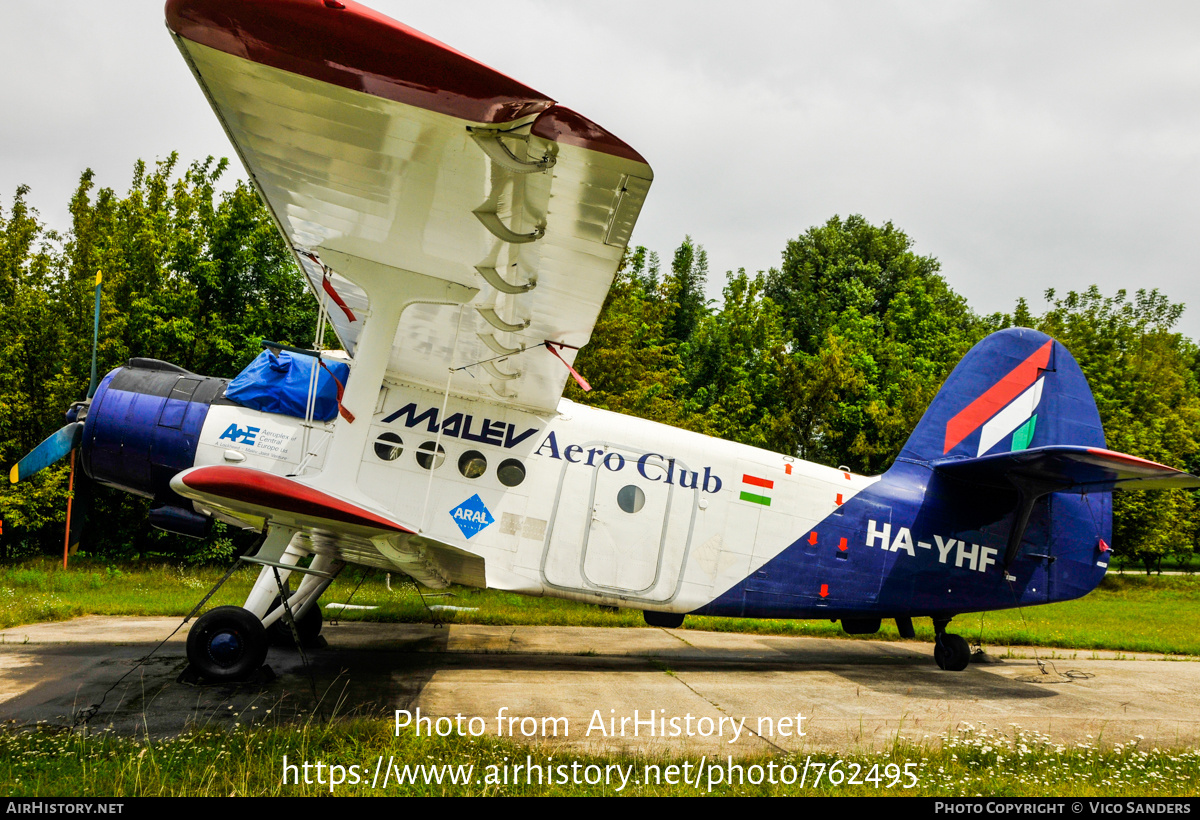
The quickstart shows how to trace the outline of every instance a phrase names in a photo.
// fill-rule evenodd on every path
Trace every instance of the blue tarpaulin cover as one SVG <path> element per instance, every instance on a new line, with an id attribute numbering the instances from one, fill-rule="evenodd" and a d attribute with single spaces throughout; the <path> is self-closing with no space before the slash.
<path id="1" fill-rule="evenodd" d="M 312 368 L 319 366 L 316 358 L 303 355 L 293 355 L 285 351 L 275 354 L 269 350 L 265 350 L 228 385 L 225 396 L 243 406 L 264 412 L 286 415 L 301 418 L 305 418 Z M 330 421 L 338 415 L 338 385 L 329 371 L 345 386 L 349 373 L 349 366 L 341 361 L 325 360 L 325 368 L 321 368 L 318 377 L 313 419 L 321 421 Z"/>

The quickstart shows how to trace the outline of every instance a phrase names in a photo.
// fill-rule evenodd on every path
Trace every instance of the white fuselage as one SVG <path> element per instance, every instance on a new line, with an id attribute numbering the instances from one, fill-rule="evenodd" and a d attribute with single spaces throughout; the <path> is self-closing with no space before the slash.
<path id="1" fill-rule="evenodd" d="M 203 430 L 195 465 L 235 464 L 304 480 L 320 477 L 321 486 L 362 499 L 424 538 L 483 558 L 487 587 L 614 605 L 677 612 L 694 611 L 753 573 L 877 478 L 867 478 L 750 447 L 562 400 L 556 415 L 544 417 L 504 406 L 450 397 L 425 389 L 386 381 L 370 422 L 370 437 L 356 470 L 342 468 L 338 487 L 325 472 L 335 423 L 314 425 L 309 434 L 306 464 L 302 420 L 225 405 L 213 405 Z M 376 561 L 353 560 L 395 569 L 383 552 Z"/>

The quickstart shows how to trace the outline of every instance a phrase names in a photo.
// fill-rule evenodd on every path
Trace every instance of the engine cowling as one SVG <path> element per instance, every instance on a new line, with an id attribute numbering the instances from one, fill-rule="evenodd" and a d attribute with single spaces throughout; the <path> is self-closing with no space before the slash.
<path id="1" fill-rule="evenodd" d="M 81 446 L 82 466 L 89 477 L 108 486 L 153 499 L 157 518 L 152 514 L 152 523 L 161 528 L 191 536 L 203 535 L 207 528 L 190 503 L 170 490 L 170 479 L 179 472 L 193 466 L 201 431 L 212 404 L 228 402 L 223 397 L 228 380 L 194 374 L 171 364 L 151 359 L 131 359 L 127 364 L 105 375 L 87 409 Z"/>

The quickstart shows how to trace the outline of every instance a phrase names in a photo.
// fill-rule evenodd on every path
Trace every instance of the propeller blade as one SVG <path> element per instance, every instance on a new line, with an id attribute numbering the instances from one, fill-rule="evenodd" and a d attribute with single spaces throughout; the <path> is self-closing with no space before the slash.
<path id="1" fill-rule="evenodd" d="M 90 377 L 87 398 L 91 399 L 94 395 L 97 387 L 97 354 L 101 304 L 101 286 L 102 274 L 98 271 L 95 282 L 94 311 L 94 327 Z"/>
<path id="2" fill-rule="evenodd" d="M 73 423 L 67 425 L 43 441 L 15 465 L 10 469 L 10 482 L 14 484 L 26 479 L 61 459 L 78 446 L 82 438 L 83 423 Z"/>
<path id="3" fill-rule="evenodd" d="M 69 486 L 73 496 L 68 500 L 63 562 L 64 570 L 67 566 L 69 554 L 73 554 L 78 550 L 91 505 L 93 493 L 92 483 L 82 471 L 76 474 L 76 451 L 71 452 L 71 477 Z"/>

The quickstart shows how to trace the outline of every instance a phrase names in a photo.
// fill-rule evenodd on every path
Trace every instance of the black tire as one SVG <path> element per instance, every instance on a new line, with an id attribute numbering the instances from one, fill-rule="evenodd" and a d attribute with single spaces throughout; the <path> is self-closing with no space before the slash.
<path id="1" fill-rule="evenodd" d="M 842 628 L 846 634 L 855 635 L 861 635 L 874 634 L 878 633 L 881 627 L 882 618 L 859 618 L 857 619 L 841 619 Z"/>
<path id="2" fill-rule="evenodd" d="M 323 616 L 320 610 L 318 601 L 314 603 L 296 622 L 297 632 L 304 647 L 316 646 L 323 627 Z M 275 621 L 267 630 L 270 643 L 274 646 L 291 647 L 295 645 L 291 630 L 286 621 L 285 615 L 281 614 L 280 618 Z M 279 605 L 278 595 L 267 612 L 273 611 L 275 607 Z"/>
<path id="3" fill-rule="evenodd" d="M 187 657 L 193 669 L 202 677 L 211 681 L 230 682 L 245 680 L 255 673 L 263 664 L 267 651 L 267 633 L 260 620 L 246 609 L 236 606 L 222 606 L 209 611 L 198 619 L 189 632 L 187 642 Z"/>
<path id="4" fill-rule="evenodd" d="M 961 671 L 966 669 L 970 660 L 970 650 L 967 641 L 959 635 L 948 633 L 941 633 L 935 639 L 935 660 L 939 668 L 949 671 Z"/>

